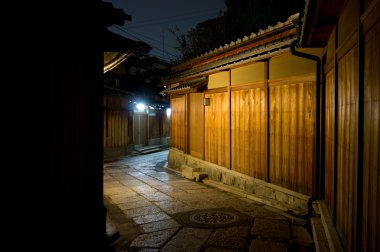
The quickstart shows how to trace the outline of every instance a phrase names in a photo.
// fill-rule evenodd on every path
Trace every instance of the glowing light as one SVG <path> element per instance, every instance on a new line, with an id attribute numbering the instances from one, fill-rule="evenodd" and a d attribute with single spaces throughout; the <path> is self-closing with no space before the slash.
<path id="1" fill-rule="evenodd" d="M 142 111 L 144 111 L 146 107 L 145 104 L 141 103 L 138 103 L 136 106 L 137 110 Z"/>
<path id="2" fill-rule="evenodd" d="M 170 117 L 171 113 L 171 108 L 167 108 L 166 111 L 167 118 L 168 117 Z"/>

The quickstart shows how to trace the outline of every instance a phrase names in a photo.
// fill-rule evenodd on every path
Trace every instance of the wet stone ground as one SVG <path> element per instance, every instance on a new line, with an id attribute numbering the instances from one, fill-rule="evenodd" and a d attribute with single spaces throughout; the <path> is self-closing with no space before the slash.
<path id="1" fill-rule="evenodd" d="M 119 238 L 111 244 L 110 251 L 195 251 L 217 252 L 231 251 L 315 251 L 315 246 L 308 228 L 308 221 L 296 218 L 252 200 L 208 186 L 202 183 L 191 181 L 166 168 L 168 151 L 162 151 L 146 155 L 128 156 L 104 164 L 104 202 L 107 209 L 109 219 L 116 227 L 120 234 Z"/>

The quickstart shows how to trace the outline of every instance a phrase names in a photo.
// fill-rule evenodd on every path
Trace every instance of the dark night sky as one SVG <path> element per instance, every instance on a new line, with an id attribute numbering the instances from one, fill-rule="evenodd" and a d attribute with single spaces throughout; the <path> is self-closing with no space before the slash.
<path id="1" fill-rule="evenodd" d="M 125 13 L 132 16 L 132 21 L 125 21 L 123 28 L 113 26 L 108 30 L 129 38 L 136 40 L 141 40 L 151 45 L 153 48 L 149 54 L 169 61 L 180 54 L 171 47 L 176 46 L 174 36 L 167 30 L 176 26 L 180 29 L 181 33 L 185 33 L 197 24 L 208 19 L 214 18 L 222 15 L 226 8 L 224 0 L 147 0 L 102 0 L 106 2 L 112 2 L 115 8 L 123 9 Z"/>

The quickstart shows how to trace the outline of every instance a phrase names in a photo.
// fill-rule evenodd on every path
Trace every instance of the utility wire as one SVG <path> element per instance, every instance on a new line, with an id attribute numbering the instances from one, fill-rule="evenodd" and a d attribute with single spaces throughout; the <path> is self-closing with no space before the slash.
<path id="1" fill-rule="evenodd" d="M 141 34 L 135 31 L 133 31 L 129 29 L 128 31 L 131 33 L 137 34 L 138 36 L 145 37 L 145 38 L 150 40 L 153 41 L 157 42 L 158 43 L 162 43 L 162 41 L 160 41 L 151 37 Z M 170 46 L 169 47 L 174 48 L 176 47 L 172 45 L 168 45 Z"/>
<path id="2" fill-rule="evenodd" d="M 114 27 L 117 28 L 122 31 L 128 35 L 129 35 L 141 41 L 143 41 L 142 39 L 131 33 L 126 30 L 123 27 L 117 26 Z M 153 46 L 150 44 L 152 47 L 162 52 L 164 51 L 162 50 L 157 47 Z M 174 57 L 176 57 L 178 56 L 167 52 L 164 52 Z"/>
<path id="3" fill-rule="evenodd" d="M 194 11 L 186 13 L 184 13 L 180 15 L 169 16 L 159 17 L 143 20 L 134 23 L 134 25 L 141 25 L 147 23 L 155 22 L 160 21 L 167 21 L 168 19 L 172 20 L 173 19 L 180 19 L 186 17 L 194 17 L 193 13 L 199 14 L 197 15 L 199 16 L 202 12 L 202 16 L 205 15 L 207 15 L 215 13 L 216 10 L 214 9 L 207 9 L 209 10 L 199 11 Z"/>
<path id="4" fill-rule="evenodd" d="M 161 52 L 163 52 L 169 56 L 173 59 L 176 59 L 180 56 L 172 54 L 157 47 L 150 44 L 152 47 L 153 48 Z M 113 26 L 116 28 L 130 36 L 132 36 L 134 38 L 144 42 L 142 39 L 130 33 L 121 27 L 119 26 Z"/>
<path id="5" fill-rule="evenodd" d="M 153 22 L 140 25 L 135 25 L 131 24 L 131 25 L 127 27 L 131 28 L 140 28 L 155 25 L 161 24 L 172 23 L 175 21 L 185 21 L 197 19 L 202 18 L 202 17 L 211 19 L 212 17 L 209 15 L 200 15 L 198 16 L 194 16 L 186 18 L 177 19 L 169 20 L 161 22 Z M 215 17 L 216 16 L 220 13 L 215 13 Z"/>

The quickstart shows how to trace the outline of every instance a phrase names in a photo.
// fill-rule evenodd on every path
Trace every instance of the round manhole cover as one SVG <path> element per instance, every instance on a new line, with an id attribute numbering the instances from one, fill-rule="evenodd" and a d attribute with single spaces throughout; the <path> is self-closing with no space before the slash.
<path id="1" fill-rule="evenodd" d="M 249 225 L 250 222 L 252 222 L 251 217 L 233 209 L 224 208 L 222 209 L 216 209 L 198 210 L 176 214 L 173 217 L 185 226 L 197 227 L 204 228 L 221 228 L 230 226 L 245 225 Z"/>
<path id="2" fill-rule="evenodd" d="M 203 224 L 209 224 L 213 225 L 214 224 L 218 225 L 223 224 L 228 224 L 233 223 L 239 220 L 239 216 L 233 213 L 224 211 L 219 211 L 215 210 L 217 211 L 207 211 L 195 213 L 190 215 L 189 218 L 192 221 L 196 223 Z"/>

